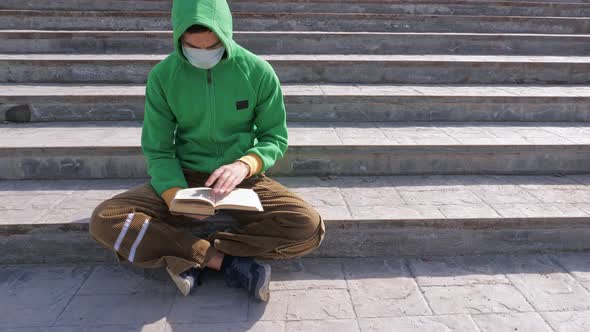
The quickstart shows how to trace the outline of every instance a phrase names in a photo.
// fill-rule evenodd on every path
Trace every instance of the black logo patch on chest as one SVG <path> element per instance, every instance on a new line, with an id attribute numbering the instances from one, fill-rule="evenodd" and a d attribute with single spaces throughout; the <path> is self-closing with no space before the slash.
<path id="1" fill-rule="evenodd" d="M 236 102 L 236 109 L 239 110 L 248 108 L 248 100 L 241 100 Z"/>

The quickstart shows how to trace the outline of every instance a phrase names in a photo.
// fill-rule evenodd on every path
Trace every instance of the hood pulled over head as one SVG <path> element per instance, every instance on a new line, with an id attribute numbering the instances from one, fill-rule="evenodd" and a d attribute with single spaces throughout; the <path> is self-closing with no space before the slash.
<path id="1" fill-rule="evenodd" d="M 233 41 L 232 37 L 233 33 L 232 18 L 230 10 L 226 0 L 173 0 L 172 13 L 172 18 L 174 45 L 176 54 L 183 60 L 188 62 L 183 53 L 182 47 L 180 39 L 184 32 L 191 26 L 196 24 L 205 26 L 214 32 L 223 44 L 227 55 L 227 59 L 231 58 L 233 49 Z"/>

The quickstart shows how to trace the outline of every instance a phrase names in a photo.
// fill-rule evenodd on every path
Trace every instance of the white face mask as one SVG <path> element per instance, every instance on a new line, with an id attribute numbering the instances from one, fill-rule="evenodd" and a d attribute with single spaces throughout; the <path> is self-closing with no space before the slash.
<path id="1" fill-rule="evenodd" d="M 224 54 L 225 49 L 223 46 L 213 49 L 208 50 L 206 49 L 199 49 L 186 46 L 182 44 L 182 49 L 184 54 L 189 61 L 196 67 L 204 69 L 209 69 L 216 65 Z"/>

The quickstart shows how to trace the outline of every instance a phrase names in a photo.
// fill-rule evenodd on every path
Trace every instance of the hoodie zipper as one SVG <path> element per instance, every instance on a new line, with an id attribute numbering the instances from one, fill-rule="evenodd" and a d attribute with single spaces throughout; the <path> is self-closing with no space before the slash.
<path id="1" fill-rule="evenodd" d="M 213 89 L 211 73 L 211 69 L 207 69 L 207 79 L 209 95 L 209 101 L 211 117 L 211 124 L 209 130 L 209 137 L 212 143 L 214 144 L 215 148 L 215 167 L 217 167 L 218 150 L 215 142 L 212 135 L 212 131 L 215 125 L 215 110 L 214 93 Z"/>

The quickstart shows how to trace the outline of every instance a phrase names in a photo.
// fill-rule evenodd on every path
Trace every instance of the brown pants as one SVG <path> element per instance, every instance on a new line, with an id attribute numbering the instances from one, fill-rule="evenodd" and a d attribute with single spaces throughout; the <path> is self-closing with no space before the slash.
<path id="1" fill-rule="evenodd" d="M 92 213 L 90 224 L 90 234 L 93 239 L 114 252 L 118 260 L 124 259 L 138 266 L 148 268 L 166 266 L 177 274 L 191 267 L 200 267 L 205 266 L 215 250 L 234 256 L 248 256 L 263 259 L 282 259 L 305 255 L 319 246 L 325 236 L 325 227 L 322 218 L 316 210 L 299 196 L 278 182 L 261 173 L 241 182 L 236 188 L 249 188 L 254 190 L 260 199 L 265 212 L 229 210 L 223 211 L 236 219 L 239 225 L 235 229 L 213 232 L 205 239 L 194 236 L 188 229 L 179 226 L 189 223 L 208 223 L 208 219 L 200 221 L 188 217 L 171 215 L 165 202 L 154 190 L 149 181 L 110 198 L 98 205 Z M 189 187 L 203 186 L 209 174 L 183 169 Z"/>

